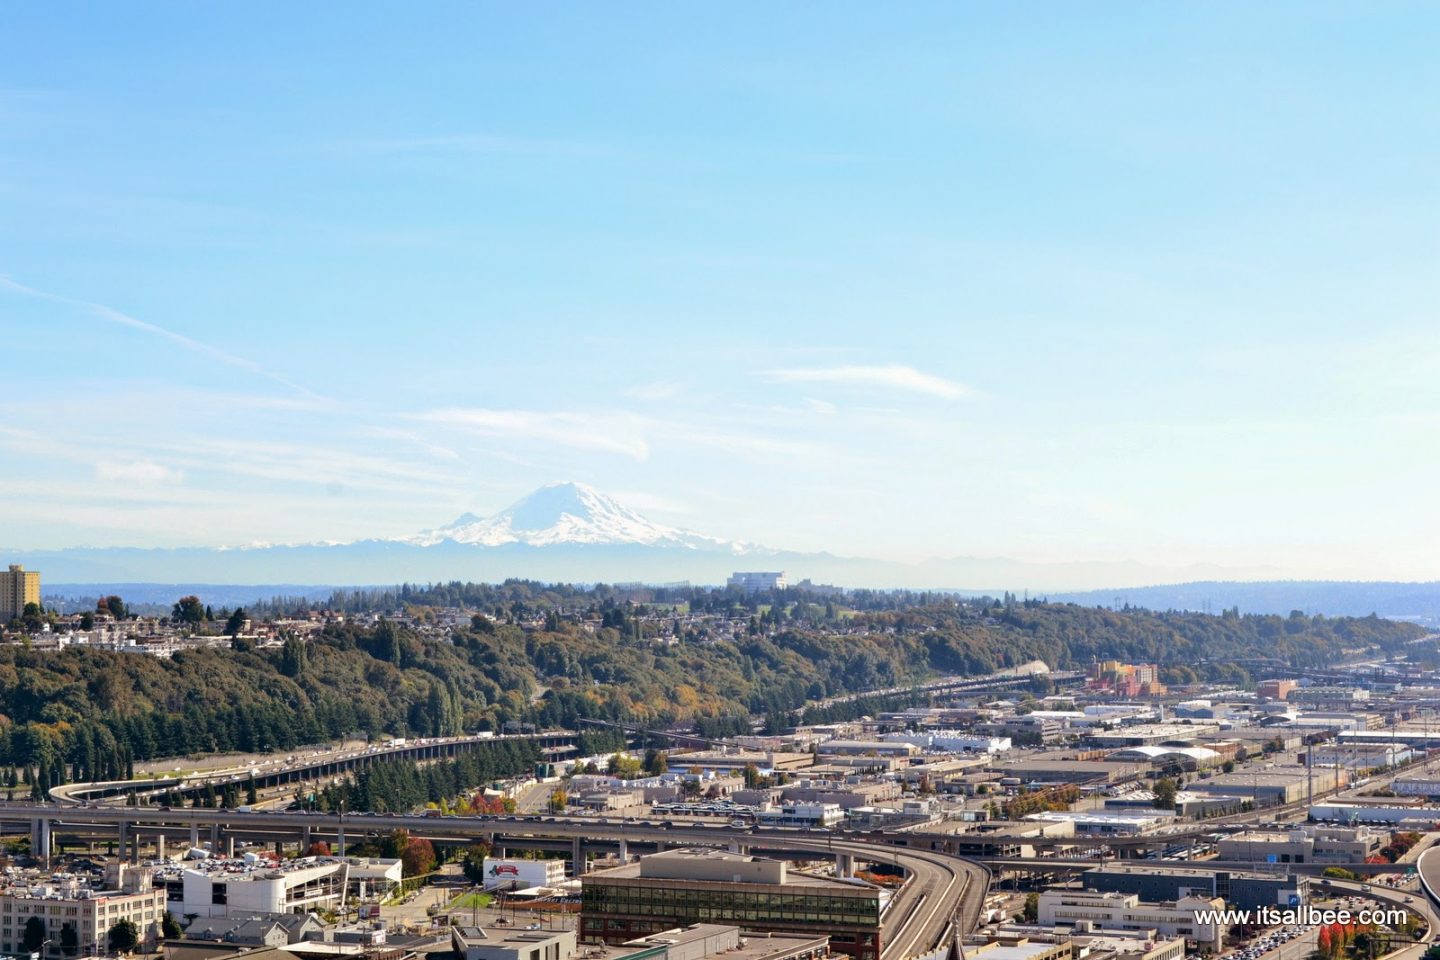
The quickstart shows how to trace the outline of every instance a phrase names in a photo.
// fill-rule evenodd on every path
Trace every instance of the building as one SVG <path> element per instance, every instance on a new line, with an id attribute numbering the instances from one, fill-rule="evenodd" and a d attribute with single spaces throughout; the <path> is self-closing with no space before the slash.
<path id="1" fill-rule="evenodd" d="M 540 931 L 518 930 L 501 932 L 493 936 L 479 927 L 467 926 L 451 927 L 451 942 L 457 960 L 570 960 L 577 955 L 576 934 L 572 931 Z"/>
<path id="2" fill-rule="evenodd" d="M 1038 899 L 1038 922 L 1042 925 L 1074 925 L 1087 922 L 1094 928 L 1137 931 L 1154 930 L 1164 935 L 1184 938 L 1188 943 L 1214 950 L 1222 949 L 1225 927 L 1214 918 L 1206 919 L 1200 911 L 1224 911 L 1226 903 L 1220 897 L 1184 896 L 1174 901 L 1148 902 L 1133 894 L 1087 890 L 1052 889 L 1041 892 Z"/>
<path id="3" fill-rule="evenodd" d="M 765 592 L 785 590 L 787 586 L 786 572 L 777 572 L 735 572 L 727 579 L 727 587 L 739 588 L 746 596 Z"/>
<path id="4" fill-rule="evenodd" d="M 1389 839 L 1385 833 L 1364 827 L 1338 827 L 1305 826 L 1286 831 L 1248 831 L 1223 837 L 1217 842 L 1217 853 L 1220 860 L 1286 864 L 1323 863 L 1358 863 L 1376 855 Z"/>
<path id="5" fill-rule="evenodd" d="M 259 860 L 207 860 L 198 865 L 162 867 L 156 874 L 156 886 L 164 890 L 167 908 L 176 916 L 193 915 L 199 918 L 238 918 L 317 911 L 333 908 L 341 903 L 348 881 L 348 863 L 343 859 L 305 858 L 280 864 Z"/>
<path id="6" fill-rule="evenodd" d="M 1291 692 L 1298 688 L 1298 682 L 1292 679 L 1268 679 L 1258 684 L 1256 690 L 1257 698 L 1280 701 L 1288 699 Z"/>
<path id="7" fill-rule="evenodd" d="M 6 572 L 0 573 L 0 623 L 5 623 L 14 618 L 22 615 L 26 605 L 32 603 L 39 605 L 41 601 L 40 584 L 40 574 L 36 571 L 25 571 L 22 565 L 11 564 Z"/>
<path id="8" fill-rule="evenodd" d="M 539 886 L 556 887 L 565 881 L 565 861 L 560 859 L 525 859 L 487 858 L 485 862 L 484 888 L 488 890 L 505 889 L 520 889 Z"/>
<path id="9" fill-rule="evenodd" d="M 114 882 L 115 889 L 94 889 L 74 879 L 58 882 L 49 880 L 31 885 L 18 884 L 0 892 L 0 951 L 6 954 L 24 953 L 25 930 L 32 918 L 38 917 L 45 925 L 46 957 L 68 957 L 109 953 L 108 932 L 119 921 L 128 920 L 135 924 L 143 943 L 153 943 L 158 936 L 165 903 L 165 893 L 153 887 L 149 871 L 133 869 L 112 870 L 106 880 Z M 73 936 L 74 949 L 66 947 Z"/>
<path id="10" fill-rule="evenodd" d="M 1248 770 L 1216 775 L 1209 778 L 1190 781 L 1186 786 L 1191 792 L 1242 797 L 1259 807 L 1298 802 L 1310 796 L 1325 793 L 1349 782 L 1345 769 L 1316 766 L 1308 769 L 1304 766 L 1288 765 L 1253 771 Z"/>
<path id="11" fill-rule="evenodd" d="M 1116 863 L 1110 863 L 1086 871 L 1080 876 L 1084 889 L 1106 892 L 1132 893 L 1147 901 L 1174 901 L 1189 896 L 1218 897 L 1241 909 L 1255 910 L 1264 907 L 1286 908 L 1305 905 L 1308 897 L 1308 878 L 1302 876 L 1230 871 L 1215 871 L 1167 865 L 1150 867 Z"/>
<path id="12" fill-rule="evenodd" d="M 920 752 L 920 748 L 913 743 L 902 741 L 897 742 L 835 739 L 821 743 L 815 748 L 821 757 L 845 756 L 873 756 L 877 757 L 892 756 L 906 758 L 914 756 Z"/>
<path id="13" fill-rule="evenodd" d="M 861 960 L 879 960 L 881 949 L 881 889 L 859 881 L 824 878 L 789 871 L 785 862 L 713 850 L 677 849 L 642 857 L 635 863 L 587 874 L 583 879 L 580 939 L 584 942 L 624 943 L 634 938 L 700 922 L 736 923 L 749 930 L 812 938 L 829 935 L 831 948 Z"/>
<path id="14" fill-rule="evenodd" d="M 1114 660 L 1107 660 L 1093 664 L 1087 672 L 1086 689 L 1096 692 L 1105 692 L 1124 697 L 1157 696 L 1167 692 L 1167 687 L 1159 680 L 1159 667 L 1154 664 L 1127 664 Z"/>
<path id="15" fill-rule="evenodd" d="M 1088 811 L 1048 811 L 1026 815 L 1026 821 L 1057 822 L 1067 822 L 1073 824 L 1075 836 L 1092 837 L 1131 837 L 1144 835 L 1170 823 L 1174 818 L 1174 811 L 1163 811 L 1152 809 L 1148 812 Z"/>
<path id="16" fill-rule="evenodd" d="M 760 808 L 756 815 L 758 824 L 764 826 L 828 827 L 845 819 L 845 813 L 839 804 L 826 802 L 795 802 L 776 805 L 768 805 Z"/>
<path id="17" fill-rule="evenodd" d="M 1074 955 L 1072 944 L 1067 940 L 1049 942 L 1024 936 L 1004 936 L 983 944 L 966 947 L 964 953 L 967 960 L 1070 960 Z"/>
<path id="18" fill-rule="evenodd" d="M 695 924 L 687 927 L 670 930 L 625 942 L 621 949 L 627 951 L 609 960 L 703 960 L 708 957 L 722 956 L 728 960 L 818 960 L 828 955 L 828 937 L 745 937 L 738 926 L 720 924 Z"/>
<path id="19" fill-rule="evenodd" d="M 1391 784 L 1391 790 L 1398 796 L 1415 796 L 1429 798 L 1435 798 L 1440 797 L 1440 779 L 1425 775 L 1412 775 L 1395 778 Z"/>
<path id="20" fill-rule="evenodd" d="M 1182 789 L 1175 794 L 1174 813 L 1180 817 L 1197 817 L 1239 812 L 1245 802 L 1245 797 L 1195 793 Z M 1155 809 L 1155 793 L 1146 789 L 1137 789 L 1114 797 L 1106 797 L 1103 806 L 1106 811 L 1119 811 L 1134 810 L 1143 811 Z"/>

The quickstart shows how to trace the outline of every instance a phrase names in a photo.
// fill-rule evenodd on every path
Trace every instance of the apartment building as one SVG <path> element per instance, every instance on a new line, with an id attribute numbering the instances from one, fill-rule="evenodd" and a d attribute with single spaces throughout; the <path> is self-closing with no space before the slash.
<path id="1" fill-rule="evenodd" d="M 32 603 L 37 605 L 41 602 L 40 575 L 38 571 L 25 571 L 22 565 L 11 564 L 5 572 L 0 572 L 0 622 L 6 622 L 22 614 L 26 605 Z"/>
<path id="2" fill-rule="evenodd" d="M 160 923 L 165 907 L 165 892 L 152 887 L 150 871 L 130 869 L 117 872 L 117 889 L 94 889 L 76 880 L 13 886 L 0 892 L 0 953 L 12 954 L 25 952 L 26 929 L 32 918 L 40 918 L 45 930 L 43 956 L 56 958 L 107 953 L 109 932 L 119 921 L 128 920 L 134 923 L 143 942 L 152 943 L 159 935 Z"/>

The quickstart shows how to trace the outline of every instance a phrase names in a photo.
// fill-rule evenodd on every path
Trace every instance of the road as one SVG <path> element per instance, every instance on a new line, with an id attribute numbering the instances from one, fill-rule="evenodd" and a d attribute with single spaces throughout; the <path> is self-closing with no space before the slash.
<path id="1" fill-rule="evenodd" d="M 413 835 L 463 842 L 482 837 L 550 837 L 583 840 L 654 842 L 675 845 L 739 846 L 814 856 L 818 859 L 847 855 L 858 861 L 892 864 L 904 870 L 908 879 L 893 899 L 882 921 L 882 960 L 907 960 L 947 946 L 956 932 L 967 933 L 977 926 L 991 874 L 985 865 L 951 855 L 889 844 L 879 839 L 859 839 L 827 833 L 778 828 L 740 828 L 721 823 L 696 828 L 646 821 L 627 823 L 610 819 L 507 816 L 432 817 L 403 814 L 353 814 L 343 817 L 344 828 L 351 835 L 406 829 Z M 144 826 L 181 836 L 186 830 L 214 825 L 272 836 L 281 831 L 334 835 L 342 821 L 337 815 L 291 811 L 132 808 L 107 806 L 69 807 L 54 805 L 0 804 L 0 822 L 51 821 L 57 831 L 73 826 Z M 901 833 L 897 839 L 908 843 L 912 838 Z"/>

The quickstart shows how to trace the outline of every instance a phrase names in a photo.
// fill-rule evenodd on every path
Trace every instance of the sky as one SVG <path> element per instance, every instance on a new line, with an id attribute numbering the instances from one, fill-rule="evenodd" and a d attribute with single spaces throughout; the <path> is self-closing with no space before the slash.
<path id="1" fill-rule="evenodd" d="M 774 547 L 903 560 L 963 556 L 1263 567 L 1289 577 L 1440 579 L 1440 314 L 1439 6 L 1420 2 L 739 4 L 235 3 L 55 4 L 20 0 L 0 10 L 0 401 L 0 549 L 331 541 L 408 535 L 468 511 L 491 514 L 549 480 L 583 480 L 661 522 Z"/>

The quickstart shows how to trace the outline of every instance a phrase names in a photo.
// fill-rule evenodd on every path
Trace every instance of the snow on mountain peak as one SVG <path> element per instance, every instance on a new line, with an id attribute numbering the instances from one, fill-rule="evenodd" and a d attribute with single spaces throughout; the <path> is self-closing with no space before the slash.
<path id="1" fill-rule="evenodd" d="M 563 544 L 677 546 L 721 546 L 721 541 L 656 523 L 587 485 L 574 482 L 559 482 L 545 485 L 491 517 L 483 519 L 467 513 L 448 526 L 423 533 L 411 541 L 424 545 L 433 545 L 447 540 L 483 546 L 499 546 L 512 543 L 540 546 Z"/>

